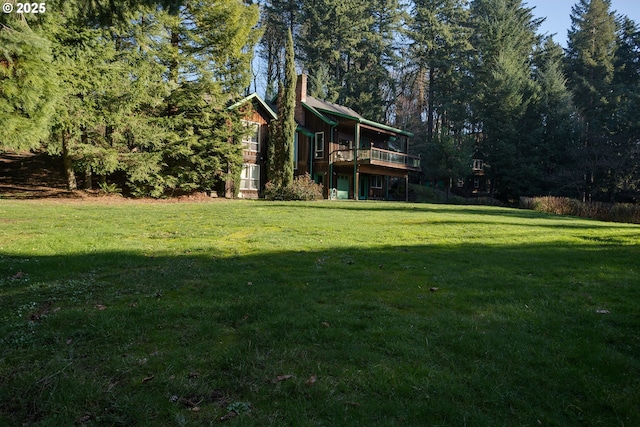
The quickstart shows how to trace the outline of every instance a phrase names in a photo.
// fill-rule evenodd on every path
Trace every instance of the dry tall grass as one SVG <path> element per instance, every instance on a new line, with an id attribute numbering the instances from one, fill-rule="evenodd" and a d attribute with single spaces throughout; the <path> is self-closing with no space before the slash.
<path id="1" fill-rule="evenodd" d="M 578 200 L 562 197 L 544 196 L 546 197 L 520 197 L 519 208 L 528 209 L 560 215 L 564 215 L 582 217 L 595 219 L 603 221 L 640 224 L 640 206 L 632 204 L 611 204 L 599 202 L 582 202 Z"/>

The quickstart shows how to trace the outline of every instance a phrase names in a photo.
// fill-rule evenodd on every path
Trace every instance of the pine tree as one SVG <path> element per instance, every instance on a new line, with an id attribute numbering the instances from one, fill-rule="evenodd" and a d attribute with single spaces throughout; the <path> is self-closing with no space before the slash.
<path id="1" fill-rule="evenodd" d="M 613 96 L 616 112 L 612 120 L 611 129 L 613 133 L 612 150 L 611 157 L 612 161 L 609 185 L 612 200 L 631 201 L 640 199 L 640 112 L 637 107 L 640 102 L 640 29 L 637 24 L 626 16 L 619 17 L 616 57 L 614 61 Z"/>
<path id="2" fill-rule="evenodd" d="M 385 106 L 388 102 L 384 97 L 384 89 L 393 83 L 389 73 L 389 67 L 395 58 L 394 42 L 400 26 L 400 7 L 397 0 L 379 0 L 373 1 L 355 0 L 347 3 L 342 0 L 318 0 L 303 2 L 302 11 L 303 19 L 298 36 L 301 63 L 305 72 L 311 76 L 311 81 L 323 81 L 322 92 L 327 92 L 329 100 L 351 107 L 369 119 L 384 120 Z M 330 79 L 318 78 L 328 70 Z M 315 92 L 313 84 L 310 89 Z"/>
<path id="3" fill-rule="evenodd" d="M 532 77 L 532 60 L 534 49 L 540 44 L 540 38 L 536 33 L 542 20 L 533 18 L 532 9 L 524 7 L 520 0 L 475 0 L 472 5 L 472 16 L 474 27 L 474 46 L 477 51 L 473 72 L 475 83 L 473 105 L 481 132 L 480 147 L 486 156 L 494 191 L 502 198 L 516 197 L 522 192 L 521 185 L 526 176 L 531 174 L 528 170 L 532 165 L 518 154 L 528 151 L 536 136 L 528 118 L 538 95 L 538 88 Z"/>
<path id="4" fill-rule="evenodd" d="M 615 106 L 611 97 L 614 74 L 614 62 L 616 51 L 616 25 L 614 15 L 610 10 L 610 0 L 581 0 L 572 9 L 572 27 L 569 33 L 566 64 L 569 80 L 569 86 L 573 93 L 575 103 L 582 120 L 582 142 L 576 153 L 584 178 L 584 186 L 582 190 L 583 200 L 606 197 L 599 189 L 609 186 L 605 183 L 610 169 L 610 155 L 613 151 L 610 146 L 612 139 L 609 119 L 613 113 Z"/>
<path id="5" fill-rule="evenodd" d="M 409 36 L 412 40 L 410 51 L 412 61 L 415 65 L 415 77 L 421 111 L 426 112 L 427 140 L 432 141 L 437 122 L 443 120 L 447 115 L 445 108 L 456 104 L 455 99 L 462 95 L 456 89 L 459 85 L 458 80 L 464 75 L 464 62 L 470 48 L 469 39 L 467 0 L 416 0 L 413 7 Z M 448 124 L 442 124 L 441 129 L 446 128 Z"/>
<path id="6" fill-rule="evenodd" d="M 271 0 L 264 5 L 262 9 L 261 24 L 263 30 L 263 34 L 260 43 L 260 55 L 266 65 L 266 69 L 264 73 L 266 80 L 266 91 L 265 95 L 266 99 L 271 100 L 274 96 L 276 92 L 278 82 L 282 80 L 282 70 L 284 69 L 285 53 L 285 45 L 286 41 L 282 36 L 289 29 L 295 37 L 296 32 L 299 25 L 302 4 L 301 0 Z"/>
<path id="7" fill-rule="evenodd" d="M 51 43 L 45 38 L 34 31 L 23 21 L 10 14 L 2 14 L 0 24 L 0 150 L 24 150 L 38 147 L 47 138 L 58 95 L 58 77 L 52 64 Z"/>
<path id="8" fill-rule="evenodd" d="M 408 55 L 411 66 L 409 74 L 409 86 L 413 91 L 410 97 L 415 100 L 415 113 L 420 119 L 410 130 L 416 134 L 413 146 L 423 157 L 423 169 L 431 181 L 443 180 L 448 183 L 457 177 L 467 175 L 472 154 L 471 139 L 463 134 L 468 110 L 468 94 L 464 86 L 468 73 L 468 56 L 470 51 L 467 1 L 461 0 L 436 1 L 432 0 L 416 0 L 413 5 L 408 33 L 410 40 Z"/>
<path id="9" fill-rule="evenodd" d="M 104 28 L 91 28 L 73 12 L 74 3 L 67 3 L 65 14 L 50 13 L 42 26 L 54 41 L 55 66 L 60 76 L 61 101 L 58 105 L 53 128 L 54 136 L 47 144 L 48 152 L 63 156 L 69 189 L 76 187 L 75 172 L 81 172 L 84 177 L 84 188 L 90 188 L 95 174 L 105 183 L 107 176 L 121 170 L 128 178 L 129 185 L 135 190 L 138 183 L 144 182 L 151 187 L 163 188 L 159 174 L 161 156 L 156 152 L 164 132 L 157 122 L 154 106 L 161 103 L 167 92 L 162 70 L 147 47 L 152 36 L 144 18 L 150 11 L 130 11 L 127 20 Z"/>
<path id="10" fill-rule="evenodd" d="M 549 37 L 536 58 L 534 76 L 539 89 L 539 95 L 531 110 L 532 114 L 528 119 L 537 131 L 534 132 L 535 138 L 524 155 L 532 165 L 534 174 L 529 177 L 529 183 L 526 194 L 569 194 L 574 181 L 565 173 L 569 160 L 569 151 L 575 142 L 577 127 L 571 92 L 567 89 L 567 81 L 563 69 L 563 49 Z"/>

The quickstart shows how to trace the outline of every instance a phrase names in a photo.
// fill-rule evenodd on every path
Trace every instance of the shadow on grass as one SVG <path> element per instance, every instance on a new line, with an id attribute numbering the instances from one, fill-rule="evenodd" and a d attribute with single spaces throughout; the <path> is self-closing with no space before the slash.
<path id="1" fill-rule="evenodd" d="M 227 258 L 206 247 L 174 258 L 122 252 L 27 258 L 0 255 L 0 286 L 2 355 L 0 359 L 0 425 L 65 425 L 93 423 L 99 425 L 209 425 L 233 412 L 228 408 L 245 408 L 228 419 L 229 425 L 463 425 L 551 424 L 562 425 L 639 425 L 640 338 L 638 248 L 613 245 L 507 245 L 496 247 L 469 244 L 457 246 L 416 246 L 273 253 Z"/>

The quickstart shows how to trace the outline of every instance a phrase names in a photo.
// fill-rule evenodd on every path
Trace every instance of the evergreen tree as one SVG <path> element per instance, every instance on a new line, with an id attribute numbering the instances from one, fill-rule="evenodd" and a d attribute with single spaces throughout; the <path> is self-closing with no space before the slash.
<path id="1" fill-rule="evenodd" d="M 323 81 L 322 91 L 327 92 L 329 100 L 349 106 L 368 118 L 376 120 L 383 120 L 385 107 L 384 88 L 391 84 L 388 66 L 395 60 L 395 50 L 393 44 L 400 25 L 400 8 L 397 0 L 377 0 L 373 1 L 357 0 L 346 2 L 342 0 L 318 0 L 304 2 L 302 7 L 303 19 L 298 37 L 303 68 L 311 77 L 311 81 Z M 320 73 L 324 73 L 329 70 L 330 80 L 319 78 Z M 317 89 L 312 85 L 312 91 Z"/>
<path id="2" fill-rule="evenodd" d="M 522 193 L 521 183 L 526 183 L 534 171 L 529 170 L 533 165 L 521 154 L 529 152 L 537 137 L 537 130 L 528 119 L 538 94 L 538 88 L 532 77 L 532 59 L 534 50 L 540 41 L 536 32 L 542 20 L 533 18 L 532 9 L 524 7 L 520 0 L 474 0 L 472 7 L 472 18 L 474 26 L 474 43 L 477 53 L 472 70 L 475 84 L 473 105 L 480 129 L 480 148 L 485 154 L 494 191 L 504 199 L 516 197 Z"/>
<path id="3" fill-rule="evenodd" d="M 472 153 L 472 140 L 464 134 L 469 109 L 467 89 L 464 82 L 468 79 L 468 55 L 471 47 L 469 41 L 470 34 L 468 22 L 469 16 L 466 0 L 415 0 L 413 5 L 408 33 L 410 43 L 408 51 L 411 68 L 409 76 L 409 85 L 412 89 L 412 93 L 409 97 L 416 100 L 413 109 L 420 120 L 409 129 L 415 134 L 413 149 L 422 155 L 423 170 L 430 180 L 435 181 L 444 180 L 449 189 L 452 180 L 468 174 Z"/>
<path id="4" fill-rule="evenodd" d="M 293 39 L 291 30 L 287 30 L 286 54 L 285 67 L 285 78 L 283 86 L 283 92 L 282 103 L 278 108 L 279 120 L 282 120 L 282 142 L 283 148 L 282 155 L 283 159 L 282 172 L 282 185 L 286 187 L 293 183 L 294 168 L 294 141 L 296 129 L 295 115 L 296 89 L 297 76 L 295 63 Z"/>
<path id="5" fill-rule="evenodd" d="M 616 110 L 611 127 L 613 132 L 612 151 L 612 161 L 609 185 L 610 199 L 626 201 L 640 200 L 640 112 L 637 107 L 640 102 L 640 30 L 637 24 L 624 15 L 619 19 L 616 56 L 614 60 L 613 94 Z"/>
<path id="6" fill-rule="evenodd" d="M 16 14 L 1 14 L 0 19 L 0 151 L 8 149 L 23 150 L 38 147 L 48 135 L 57 97 L 57 76 L 52 65 L 51 43 L 28 26 L 26 22 L 18 18 Z"/>
<path id="7" fill-rule="evenodd" d="M 295 91 L 297 78 L 295 66 L 293 39 L 291 30 L 287 29 L 287 35 L 285 69 L 284 73 L 285 79 L 279 86 L 277 102 L 278 110 L 278 118 L 271 123 L 268 153 L 268 180 L 277 188 L 290 186 L 293 182 L 294 171 L 293 166 L 293 149 L 296 127 L 296 123 L 294 117 L 296 96 Z"/>
<path id="8" fill-rule="evenodd" d="M 128 178 L 129 185 L 135 190 L 137 183 L 144 181 L 151 187 L 158 186 L 158 195 L 164 187 L 159 173 L 161 157 L 157 151 L 164 132 L 157 122 L 154 109 L 168 93 L 159 64 L 147 47 L 152 36 L 146 16 L 150 11 L 131 11 L 128 20 L 106 28 L 91 28 L 73 13 L 73 3 L 66 3 L 66 13 L 48 15 L 43 27 L 54 42 L 55 66 L 60 76 L 61 101 L 57 107 L 53 129 L 55 133 L 46 146 L 50 153 L 62 155 L 69 188 L 76 188 L 75 176 L 78 171 L 84 174 L 84 188 L 91 188 L 92 176 L 97 174 L 104 183 L 107 176 L 117 171 L 123 172 Z"/>
<path id="9" fill-rule="evenodd" d="M 529 154 L 537 166 L 537 172 L 534 191 L 528 191 L 528 194 L 548 194 L 553 192 L 566 195 L 574 182 L 565 170 L 569 165 L 569 153 L 576 140 L 576 134 L 578 127 L 571 93 L 568 89 L 567 82 L 563 69 L 563 49 L 548 37 L 538 60 L 535 77 L 540 89 L 538 101 L 534 108 L 538 125 L 541 129 L 541 134 L 537 134 L 537 144 L 532 144 L 533 149 Z"/>
<path id="10" fill-rule="evenodd" d="M 462 105 L 458 100 L 464 95 L 458 90 L 465 71 L 465 60 L 470 48 L 469 37 L 467 0 L 415 0 L 408 34 L 411 40 L 410 54 L 415 67 L 415 75 L 420 113 L 426 114 L 427 136 L 428 142 L 433 139 L 435 127 L 449 115 L 447 110 L 454 109 L 456 105 Z M 445 132 L 449 124 L 441 123 L 440 130 Z"/>
<path id="11" fill-rule="evenodd" d="M 260 43 L 260 55 L 266 66 L 265 74 L 266 82 L 266 89 L 265 98 L 271 100 L 274 96 L 277 89 L 277 85 L 282 79 L 282 70 L 284 69 L 285 53 L 285 45 L 286 41 L 282 36 L 288 29 L 295 35 L 299 24 L 302 4 L 302 0 L 273 0 L 266 2 L 262 9 L 261 24 L 263 30 L 263 34 Z"/>
<path id="12" fill-rule="evenodd" d="M 612 146 L 612 134 L 610 119 L 615 108 L 611 95 L 614 75 L 614 63 L 616 52 L 616 25 L 614 15 L 610 10 L 610 0 L 581 0 L 572 9 L 572 26 L 569 32 L 566 64 L 569 80 L 569 86 L 573 93 L 575 103 L 582 120 L 582 141 L 576 152 L 577 161 L 584 177 L 584 185 L 582 190 L 583 200 L 590 200 L 594 197 L 605 198 L 607 177 L 610 173 Z"/>
<path id="13" fill-rule="evenodd" d="M 127 185 L 134 194 L 159 196 L 171 190 L 211 190 L 229 178 L 240 175 L 242 158 L 240 144 L 233 143 L 241 128 L 238 112 L 226 110 L 228 99 L 236 98 L 247 84 L 251 52 L 258 35 L 254 29 L 258 16 L 258 9 L 233 0 L 221 2 L 210 1 L 187 5 L 179 1 L 162 1 L 147 7 L 140 1 L 131 10 L 118 12 L 119 20 L 112 20 L 99 13 L 108 3 L 94 2 L 95 8 L 80 12 L 76 2 L 60 3 L 60 13 L 47 13 L 47 32 L 54 41 L 55 68 L 59 70 L 63 100 L 58 107 L 54 128 L 55 136 L 48 145 L 50 152 L 61 154 L 65 161 L 70 189 L 75 187 L 75 172 L 79 170 L 85 174 L 85 185 L 95 173 L 103 178 L 118 171 L 125 176 Z"/>

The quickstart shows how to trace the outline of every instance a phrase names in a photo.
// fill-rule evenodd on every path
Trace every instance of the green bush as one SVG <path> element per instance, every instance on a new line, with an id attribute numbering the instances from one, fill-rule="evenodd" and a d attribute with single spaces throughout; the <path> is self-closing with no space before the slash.
<path id="1" fill-rule="evenodd" d="M 99 184 L 99 188 L 102 193 L 107 194 L 121 194 L 122 190 L 114 183 L 110 183 L 102 182 L 100 183 Z"/>
<path id="2" fill-rule="evenodd" d="M 291 185 L 284 187 L 280 186 L 276 186 L 269 182 L 265 185 L 265 197 L 267 200 L 308 201 L 323 199 L 323 186 L 314 182 L 309 173 L 301 176 L 296 177 Z"/>

